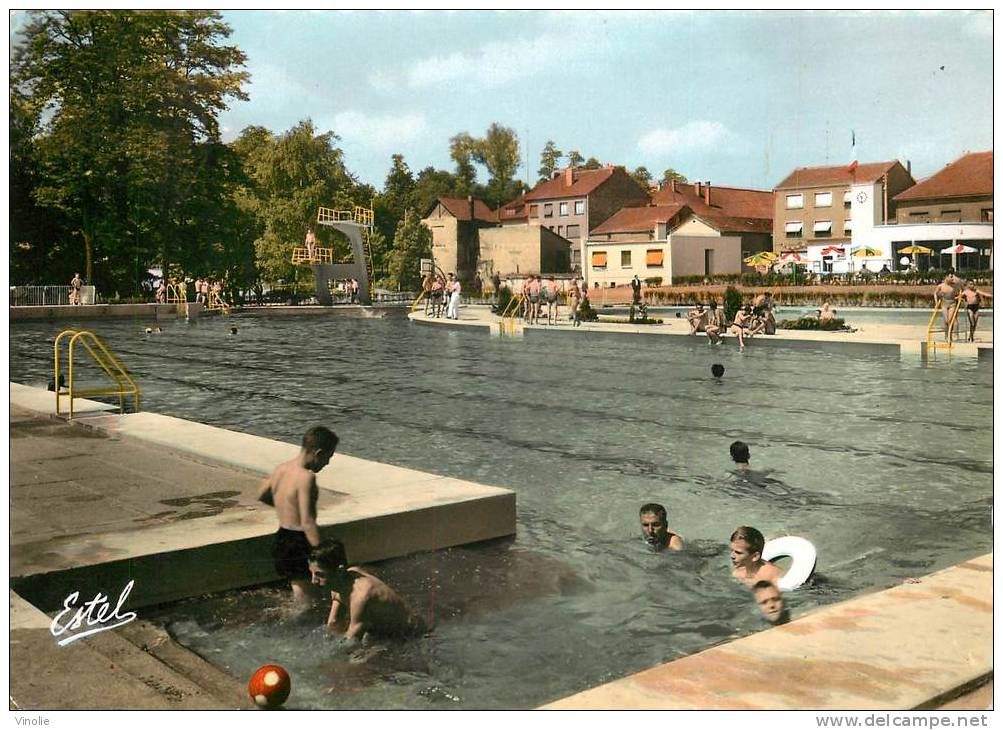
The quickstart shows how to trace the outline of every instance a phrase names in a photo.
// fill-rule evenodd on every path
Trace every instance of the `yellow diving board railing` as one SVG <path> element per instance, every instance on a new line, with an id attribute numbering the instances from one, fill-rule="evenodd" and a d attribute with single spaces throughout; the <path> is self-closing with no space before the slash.
<path id="1" fill-rule="evenodd" d="M 307 247 L 295 247 L 292 254 L 291 263 L 298 264 L 333 263 L 333 248 L 326 248 L 320 247 L 314 248 L 312 257 Z"/>
<path id="2" fill-rule="evenodd" d="M 366 208 L 359 206 L 355 206 L 353 210 L 340 210 L 332 208 L 322 207 L 318 207 L 317 223 L 323 224 L 327 223 L 344 222 L 351 222 L 363 226 L 372 227 L 374 222 L 374 213 L 372 209 Z"/>
<path id="3" fill-rule="evenodd" d="M 74 399 L 93 396 L 118 396 L 120 412 L 124 413 L 125 401 L 126 396 L 132 396 L 134 401 L 134 410 L 138 412 L 140 404 L 140 389 L 127 369 L 96 334 L 88 330 L 67 329 L 55 337 L 53 349 L 54 357 L 53 361 L 56 402 L 56 413 L 61 415 L 61 396 L 69 396 L 68 418 L 74 418 Z M 76 388 L 75 373 L 75 357 L 77 343 L 86 350 L 94 361 L 115 384 L 114 386 L 87 388 Z M 70 337 L 68 345 L 68 378 L 65 393 L 60 386 L 61 379 L 60 360 L 60 345 L 65 337 Z"/>
<path id="4" fill-rule="evenodd" d="M 938 346 L 942 346 L 949 350 L 953 349 L 953 342 L 959 314 L 961 310 L 962 302 L 960 295 L 955 302 L 953 309 L 950 311 L 947 324 L 947 333 L 946 342 L 942 343 L 937 342 L 935 338 L 934 328 L 938 317 L 941 313 L 942 307 L 941 302 L 935 302 L 928 325 L 927 334 L 927 345 L 928 349 L 935 351 Z"/>

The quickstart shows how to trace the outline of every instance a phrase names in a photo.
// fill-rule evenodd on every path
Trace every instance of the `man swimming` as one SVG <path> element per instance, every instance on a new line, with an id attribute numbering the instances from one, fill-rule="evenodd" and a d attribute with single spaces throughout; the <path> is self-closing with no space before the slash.
<path id="1" fill-rule="evenodd" d="M 667 527 L 667 514 L 665 509 L 662 505 L 655 503 L 648 503 L 641 507 L 639 513 L 642 534 L 645 542 L 657 552 L 667 548 L 674 551 L 682 550 L 684 546 L 682 537 L 677 534 L 670 532 Z"/>
<path id="2" fill-rule="evenodd" d="M 750 453 L 748 445 L 741 441 L 735 441 L 730 446 L 730 454 L 732 459 L 740 471 L 748 471 L 749 467 Z"/>
<path id="3" fill-rule="evenodd" d="M 750 588 L 760 581 L 767 581 L 775 584 L 780 578 L 780 570 L 772 564 L 762 560 L 762 554 L 765 544 L 764 536 L 754 527 L 743 526 L 736 529 L 730 537 L 731 547 L 731 558 L 734 568 L 732 576 Z"/>
<path id="4" fill-rule="evenodd" d="M 777 586 L 769 581 L 764 580 L 756 582 L 752 587 L 754 598 L 764 617 L 772 625 L 781 625 L 789 622 L 791 616 L 785 606 L 783 595 Z"/>

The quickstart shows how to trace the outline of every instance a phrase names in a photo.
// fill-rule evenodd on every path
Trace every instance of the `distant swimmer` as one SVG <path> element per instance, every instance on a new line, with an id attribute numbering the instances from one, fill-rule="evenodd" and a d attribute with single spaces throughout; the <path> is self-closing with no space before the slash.
<path id="1" fill-rule="evenodd" d="M 732 459 L 740 471 L 749 471 L 750 452 L 748 445 L 741 441 L 735 441 L 730 446 L 730 454 Z"/>
<path id="2" fill-rule="evenodd" d="M 257 499 L 275 508 L 280 525 L 275 537 L 273 552 L 276 572 L 282 577 L 290 580 L 294 598 L 301 602 L 306 602 L 311 578 L 308 562 L 310 548 L 320 546 L 321 539 L 316 521 L 318 493 L 315 475 L 327 465 L 334 454 L 339 440 L 331 430 L 322 426 L 314 426 L 303 437 L 301 451 L 292 459 L 277 466 L 258 488 Z"/>
<path id="3" fill-rule="evenodd" d="M 239 329 L 235 326 L 231 326 L 229 331 L 231 335 L 236 335 Z"/>
<path id="4" fill-rule="evenodd" d="M 711 372 L 713 376 L 718 379 L 722 378 L 725 372 L 725 368 L 721 363 L 716 363 L 711 366 Z"/>
<path id="5" fill-rule="evenodd" d="M 684 546 L 683 541 L 680 535 L 670 532 L 667 527 L 667 514 L 665 509 L 662 505 L 655 503 L 648 503 L 641 507 L 639 513 L 642 534 L 646 543 L 656 551 L 660 551 L 667 548 L 676 551 L 682 550 Z"/>
<path id="6" fill-rule="evenodd" d="M 763 561 L 761 557 L 765 542 L 763 535 L 754 527 L 743 526 L 736 529 L 730 537 L 731 547 L 731 559 L 734 567 L 732 576 L 750 588 L 760 581 L 767 581 L 775 584 L 780 579 L 780 572 L 778 568 L 770 563 Z"/>
<path id="7" fill-rule="evenodd" d="M 784 596 L 775 584 L 765 579 L 757 582 L 752 586 L 754 598 L 764 617 L 771 625 L 781 625 L 789 622 L 790 618 L 789 610 L 785 606 Z"/>
<path id="8" fill-rule="evenodd" d="M 358 567 L 349 567 L 343 543 L 328 539 L 310 553 L 309 568 L 313 584 L 330 589 L 331 605 L 326 624 L 329 631 L 350 640 L 362 640 L 367 633 L 376 636 L 416 636 L 425 632 L 426 626 L 420 617 L 415 614 L 399 594 L 374 575 Z"/>

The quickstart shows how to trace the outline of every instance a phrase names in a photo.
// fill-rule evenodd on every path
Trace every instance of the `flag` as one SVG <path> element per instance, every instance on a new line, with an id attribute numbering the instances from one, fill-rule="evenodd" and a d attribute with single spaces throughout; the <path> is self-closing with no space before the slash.
<path id="1" fill-rule="evenodd" d="M 855 173 L 858 167 L 858 162 L 855 147 L 855 131 L 851 130 L 851 156 L 852 161 L 846 171 L 851 174 Z"/>

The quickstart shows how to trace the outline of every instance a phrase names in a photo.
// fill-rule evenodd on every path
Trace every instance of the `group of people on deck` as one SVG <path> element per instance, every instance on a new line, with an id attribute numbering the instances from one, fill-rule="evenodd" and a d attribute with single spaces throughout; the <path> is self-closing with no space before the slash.
<path id="1" fill-rule="evenodd" d="M 979 319 L 979 312 L 983 303 L 983 298 L 991 298 L 991 294 L 978 290 L 972 280 L 967 280 L 962 285 L 962 280 L 955 275 L 955 270 L 951 267 L 943 281 L 934 289 L 934 306 L 940 308 L 946 341 L 951 341 L 954 329 L 951 319 L 959 298 L 964 306 L 968 324 L 968 331 L 966 337 L 966 342 L 974 342 Z"/>
<path id="2" fill-rule="evenodd" d="M 744 349 L 746 338 L 759 334 L 776 334 L 776 322 L 772 300 L 769 291 L 757 295 L 751 304 L 740 307 L 732 322 L 728 322 L 724 311 L 718 308 L 717 302 L 711 302 L 707 310 L 701 302 L 688 311 L 687 316 L 690 326 L 690 336 L 701 331 L 705 332 L 711 344 L 717 344 L 723 341 L 724 334 L 730 332 L 736 336 L 740 349 Z"/>
<path id="3" fill-rule="evenodd" d="M 447 319 L 457 320 L 459 303 L 462 290 L 462 286 L 458 278 L 452 271 L 445 278 L 430 271 L 424 278 L 422 282 L 422 289 L 425 301 L 425 314 L 437 318 L 441 317 L 444 309 Z"/>

